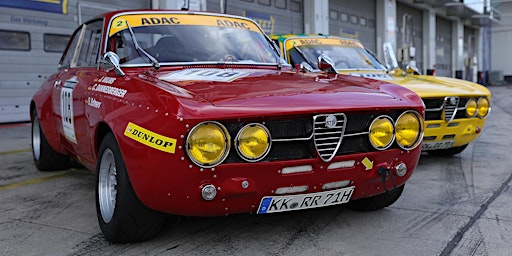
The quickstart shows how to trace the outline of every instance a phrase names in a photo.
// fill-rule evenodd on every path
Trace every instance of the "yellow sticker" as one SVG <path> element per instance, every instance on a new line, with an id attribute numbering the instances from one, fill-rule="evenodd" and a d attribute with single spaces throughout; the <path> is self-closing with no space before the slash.
<path id="1" fill-rule="evenodd" d="M 286 49 L 289 50 L 295 46 L 310 45 L 338 45 L 348 47 L 358 47 L 363 48 L 362 44 L 356 41 L 343 39 L 341 38 L 319 38 L 311 37 L 313 38 L 304 37 L 302 38 L 294 38 L 286 40 Z"/>
<path id="2" fill-rule="evenodd" d="M 373 163 L 375 162 L 371 161 L 368 157 L 366 157 L 362 160 L 362 164 L 367 168 L 364 170 L 371 170 L 373 167 Z"/>
<path id="3" fill-rule="evenodd" d="M 153 132 L 139 126 L 133 123 L 129 122 L 125 130 L 124 135 L 136 141 L 153 148 L 166 152 L 171 153 L 175 153 L 176 139 L 167 137 Z"/>
<path id="4" fill-rule="evenodd" d="M 261 31 L 256 24 L 248 20 L 229 17 L 194 14 L 195 15 L 187 14 L 177 14 L 173 13 L 161 14 L 148 13 L 146 14 L 137 14 L 123 15 L 115 18 L 112 22 L 110 29 L 109 36 L 114 34 L 127 28 L 126 22 L 128 22 L 131 27 L 152 26 L 165 25 L 163 26 L 182 25 L 195 25 L 214 26 L 249 30 L 259 32 Z"/>

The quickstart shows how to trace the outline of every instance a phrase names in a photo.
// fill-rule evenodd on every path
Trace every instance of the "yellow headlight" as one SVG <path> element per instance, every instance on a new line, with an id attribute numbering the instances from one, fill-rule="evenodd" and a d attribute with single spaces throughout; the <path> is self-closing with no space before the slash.
<path id="1" fill-rule="evenodd" d="M 466 116 L 469 117 L 474 117 L 476 115 L 477 111 L 477 104 L 476 100 L 472 98 L 473 99 L 469 99 L 465 106 L 466 110 Z"/>
<path id="2" fill-rule="evenodd" d="M 482 97 L 478 99 L 477 106 L 477 113 L 478 117 L 483 118 L 487 116 L 489 112 L 490 108 L 489 100 L 487 98 L 483 97 Z"/>
<path id="3" fill-rule="evenodd" d="M 204 167 L 212 167 L 221 163 L 227 156 L 230 146 L 230 138 L 228 133 L 224 126 L 216 122 L 205 122 L 197 125 L 192 129 L 187 138 L 187 153 L 191 160 L 199 166 Z"/>
<path id="4" fill-rule="evenodd" d="M 257 161 L 261 159 L 266 156 L 269 151 L 271 143 L 270 133 L 266 127 L 260 124 L 248 124 L 240 130 L 237 136 L 236 141 L 237 150 L 240 156 L 244 159 L 248 161 Z"/>
<path id="5" fill-rule="evenodd" d="M 416 112 L 411 111 L 407 111 L 400 116 L 396 122 L 396 138 L 398 145 L 402 148 L 407 150 L 412 149 L 419 145 L 421 142 L 423 134 L 424 124 L 423 118 Z"/>
<path id="6" fill-rule="evenodd" d="M 394 137 L 394 128 L 391 117 L 385 116 L 378 116 L 372 123 L 370 127 L 369 138 L 372 145 L 374 148 L 381 150 L 385 149 L 389 147 L 393 141 Z"/>

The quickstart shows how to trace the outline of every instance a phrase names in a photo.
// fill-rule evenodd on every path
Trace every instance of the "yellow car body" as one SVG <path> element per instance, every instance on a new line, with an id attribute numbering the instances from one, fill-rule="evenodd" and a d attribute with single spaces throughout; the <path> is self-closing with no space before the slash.
<path id="1" fill-rule="evenodd" d="M 297 34 L 290 34 L 286 35 L 272 35 L 271 37 L 278 45 L 287 62 L 304 71 L 304 63 L 308 63 L 311 70 L 320 72 L 316 62 L 321 54 L 327 55 L 333 62 L 334 68 L 338 73 L 374 79 L 382 80 L 401 85 L 417 93 L 423 100 L 426 107 L 425 130 L 422 149 L 430 154 L 440 156 L 450 156 L 461 152 L 466 146 L 477 138 L 482 131 L 487 117 L 490 111 L 490 105 L 491 93 L 487 88 L 479 84 L 464 80 L 445 77 L 422 75 L 410 72 L 406 72 L 398 68 L 390 70 L 381 63 L 357 40 L 333 36 Z"/>

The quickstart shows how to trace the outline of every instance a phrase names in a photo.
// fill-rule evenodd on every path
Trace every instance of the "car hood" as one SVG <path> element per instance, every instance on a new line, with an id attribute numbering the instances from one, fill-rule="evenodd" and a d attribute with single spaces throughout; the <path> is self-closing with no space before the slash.
<path id="1" fill-rule="evenodd" d="M 466 80 L 444 77 L 421 75 L 398 75 L 388 74 L 383 71 L 350 71 L 344 70 L 340 73 L 377 79 L 401 85 L 415 92 L 423 98 L 427 98 L 451 96 L 480 96 L 485 95 L 490 96 L 490 92 L 486 87 Z"/>
<path id="2" fill-rule="evenodd" d="M 420 103 L 415 99 L 419 97 L 411 91 L 387 82 L 358 77 L 341 75 L 328 77 L 317 74 L 306 74 L 291 72 L 271 70 L 219 69 L 185 69 L 180 71 L 170 72 L 161 72 L 157 77 L 161 80 L 186 90 L 191 94 L 204 100 L 217 107 L 244 109 L 248 111 L 257 109 L 266 113 L 290 111 L 298 112 L 310 112 L 314 110 L 323 111 L 377 109 L 382 108 L 388 109 L 409 106 L 417 107 Z"/>

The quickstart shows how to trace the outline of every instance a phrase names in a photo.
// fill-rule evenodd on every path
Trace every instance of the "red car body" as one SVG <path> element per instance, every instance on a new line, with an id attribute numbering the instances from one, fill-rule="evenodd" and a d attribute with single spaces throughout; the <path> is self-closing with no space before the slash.
<path id="1" fill-rule="evenodd" d="M 369 198 L 403 185 L 413 173 L 420 155 L 421 147 L 402 149 L 395 142 L 387 148 L 379 150 L 367 146 L 368 130 L 372 120 L 378 116 L 389 115 L 395 120 L 403 111 L 414 111 L 424 118 L 424 107 L 420 98 L 410 90 L 390 83 L 358 77 L 330 74 L 304 74 L 285 64 L 277 63 L 270 65 L 226 61 L 222 64 L 197 62 L 162 64 L 157 68 L 149 64 L 135 65 L 121 64 L 123 75 L 94 66 L 82 67 L 63 66 L 64 56 L 59 72 L 49 77 L 34 96 L 31 106 L 33 117 L 38 119 L 41 131 L 50 146 L 56 153 L 72 157 L 91 170 L 97 171 L 101 157 L 100 146 L 106 134 L 111 132 L 118 144 L 129 180 L 137 197 L 143 205 L 155 211 L 177 215 L 214 216 L 246 212 L 257 213 L 262 198 L 275 195 L 278 188 L 308 187 L 302 194 L 310 194 L 324 191 L 323 185 L 347 180 L 354 187 L 350 200 Z M 258 161 L 246 161 L 237 155 L 236 143 L 232 142 L 224 161 L 212 167 L 195 164 L 187 153 L 187 138 L 192 129 L 201 123 L 210 121 L 222 124 L 227 130 L 231 139 L 235 139 L 240 128 L 253 122 L 268 127 L 272 140 L 268 155 Z M 343 113 L 347 117 L 345 134 L 352 132 L 354 136 L 342 138 L 337 152 L 328 160 L 320 158 L 313 138 L 298 140 L 289 137 L 297 131 L 314 135 L 313 120 L 316 115 Z M 112 50 L 107 42 L 113 19 L 121 15 L 136 14 L 194 15 L 187 12 L 147 10 L 109 13 L 98 18 L 102 23 L 98 57 Z M 200 191 L 208 184 L 215 186 L 217 195 L 211 200 L 205 200 Z M 199 13 L 221 19 L 237 19 L 248 24 L 252 21 L 239 17 Z M 406 174 L 396 175 L 396 165 L 403 163 L 407 166 Z M 298 168 L 309 166 L 310 170 L 284 174 L 283 170 Z M 362 131 L 351 131 L 356 126 L 361 127 Z M 73 43 L 69 43 L 67 52 L 73 49 Z M 381 168 L 387 169 L 387 173 L 378 173 Z"/>

